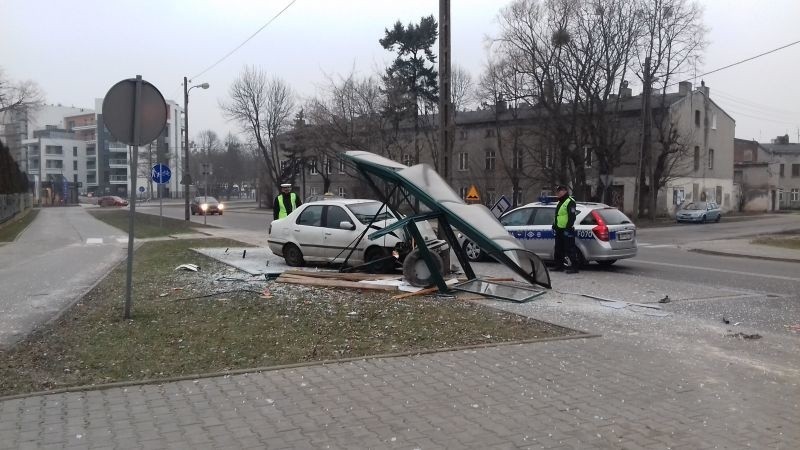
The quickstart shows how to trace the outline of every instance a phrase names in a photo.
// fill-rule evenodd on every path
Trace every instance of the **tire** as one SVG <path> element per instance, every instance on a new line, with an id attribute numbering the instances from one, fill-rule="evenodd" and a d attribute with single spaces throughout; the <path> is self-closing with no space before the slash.
<path id="1" fill-rule="evenodd" d="M 222 212 L 217 213 L 221 216 L 222 214 L 223 216 L 223 212 Z"/>
<path id="2" fill-rule="evenodd" d="M 390 254 L 385 248 L 377 246 L 372 246 L 365 251 L 364 261 L 366 265 L 372 262 L 389 256 Z M 395 266 L 395 261 L 393 257 L 392 259 L 388 259 L 369 265 L 369 271 L 377 273 L 389 273 L 393 271 Z"/>
<path id="3" fill-rule="evenodd" d="M 419 287 L 426 287 L 434 284 L 434 274 L 428 268 L 426 263 L 419 250 L 415 249 L 407 255 L 403 263 L 403 274 L 405 278 L 412 286 Z M 442 274 L 443 263 L 441 257 L 434 252 L 430 252 L 439 274 Z"/>
<path id="4" fill-rule="evenodd" d="M 283 255 L 287 265 L 294 267 L 301 267 L 305 265 L 305 262 L 301 250 L 294 244 L 289 243 L 284 246 L 283 251 Z"/>
<path id="5" fill-rule="evenodd" d="M 613 260 L 600 260 L 596 262 L 602 267 L 609 267 L 618 261 L 615 259 L 611 259 Z"/>
<path id="6" fill-rule="evenodd" d="M 721 220 L 721 215 L 722 214 L 718 215 L 716 219 L 715 218 L 715 223 L 719 223 Z"/>
<path id="7" fill-rule="evenodd" d="M 706 215 L 703 215 L 701 221 L 701 223 L 705 224 L 707 220 L 707 219 Z"/>
<path id="8" fill-rule="evenodd" d="M 465 240 L 465 241 L 462 247 L 467 257 L 470 262 L 476 262 L 484 260 L 485 256 L 482 250 L 476 244 L 469 240 Z"/>

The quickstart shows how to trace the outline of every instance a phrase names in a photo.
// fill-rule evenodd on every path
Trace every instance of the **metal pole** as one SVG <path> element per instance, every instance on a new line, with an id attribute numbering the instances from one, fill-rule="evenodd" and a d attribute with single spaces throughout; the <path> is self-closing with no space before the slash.
<path id="1" fill-rule="evenodd" d="M 184 77 L 184 171 L 183 175 L 185 204 L 185 220 L 190 221 L 190 189 L 191 179 L 189 169 L 189 142 L 188 119 L 188 82 L 187 77 Z"/>
<path id="2" fill-rule="evenodd" d="M 128 249 L 126 284 L 126 295 L 124 307 L 124 320 L 128 320 L 131 318 L 132 290 L 132 279 L 134 236 L 134 224 L 136 197 L 136 187 L 138 163 L 138 149 L 140 137 L 139 109 L 141 100 L 142 83 L 142 79 L 141 75 L 137 75 L 136 80 L 135 95 L 133 111 L 133 131 L 134 145 L 131 146 L 130 166 L 131 186 L 131 191 L 134 195 L 127 195 L 130 199 Z"/>
<path id="3" fill-rule="evenodd" d="M 160 208 L 160 212 L 159 227 L 163 229 L 163 190 L 162 185 L 163 184 L 159 183 L 157 185 L 157 189 L 159 198 Z"/>
<path id="4" fill-rule="evenodd" d="M 206 162 L 206 166 L 204 168 L 205 185 L 204 194 L 204 204 L 205 202 L 207 208 L 206 209 L 203 213 L 204 219 L 204 225 L 208 224 L 207 223 L 208 205 L 207 197 L 208 185 L 208 167 Z"/>

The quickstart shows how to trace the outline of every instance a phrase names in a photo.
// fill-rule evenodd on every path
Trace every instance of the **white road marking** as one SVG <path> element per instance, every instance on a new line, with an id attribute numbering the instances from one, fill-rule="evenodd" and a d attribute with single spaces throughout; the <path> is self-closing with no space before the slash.
<path id="1" fill-rule="evenodd" d="M 103 239 L 101 238 L 87 238 L 86 243 L 87 244 L 103 244 Z"/>
<path id="2" fill-rule="evenodd" d="M 115 240 L 119 243 L 126 243 L 128 242 L 128 238 L 127 237 L 123 238 L 121 237 L 119 237 Z"/>
<path id="3" fill-rule="evenodd" d="M 692 266 L 681 264 L 666 263 L 662 262 L 645 261 L 637 259 L 631 262 L 678 268 L 687 269 L 702 270 L 736 275 L 740 275 L 763 278 L 769 278 L 790 281 L 796 281 L 800 282 L 800 278 L 781 276 L 777 275 L 761 274 L 733 270 L 712 268 L 700 266 Z"/>

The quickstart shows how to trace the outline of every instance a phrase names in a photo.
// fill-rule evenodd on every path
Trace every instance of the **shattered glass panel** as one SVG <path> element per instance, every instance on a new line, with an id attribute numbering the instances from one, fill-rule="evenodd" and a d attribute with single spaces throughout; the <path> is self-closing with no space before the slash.
<path id="1" fill-rule="evenodd" d="M 516 302 L 526 302 L 545 293 L 543 290 L 532 288 L 507 285 L 478 279 L 474 279 L 452 286 L 452 289 L 467 292 L 474 293 Z"/>

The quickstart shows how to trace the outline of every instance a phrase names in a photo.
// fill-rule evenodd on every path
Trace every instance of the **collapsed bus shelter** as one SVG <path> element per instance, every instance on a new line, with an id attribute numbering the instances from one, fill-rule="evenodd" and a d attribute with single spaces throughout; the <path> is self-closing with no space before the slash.
<path id="1" fill-rule="evenodd" d="M 405 228 L 410 232 L 417 246 L 416 254 L 408 255 L 418 259 L 417 267 L 430 275 L 430 280 L 443 294 L 455 290 L 466 291 L 517 302 L 525 302 L 541 295 L 551 287 L 549 273 L 539 257 L 526 249 L 515 238 L 511 236 L 489 210 L 484 205 L 468 205 L 460 197 L 433 168 L 426 164 L 420 164 L 409 167 L 373 153 L 364 151 L 349 151 L 343 154 L 363 177 L 379 199 L 389 208 L 396 210 L 402 199 L 412 208 L 412 213 L 390 226 L 368 235 L 368 239 L 374 239 L 399 228 Z M 481 279 L 476 276 L 463 249 L 458 245 L 451 226 L 457 229 L 494 259 L 504 265 L 531 285 L 519 286 Z M 417 222 L 437 219 L 440 233 L 444 233 L 467 277 L 467 281 L 450 286 L 446 284 L 441 272 L 441 261 L 437 261 L 437 256 L 428 248 L 417 227 Z"/>

